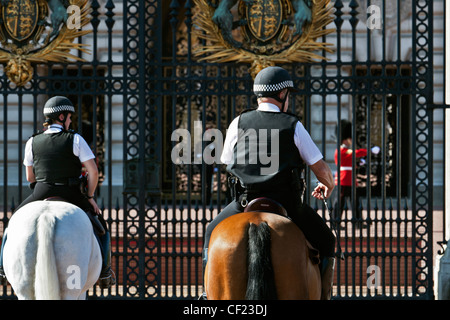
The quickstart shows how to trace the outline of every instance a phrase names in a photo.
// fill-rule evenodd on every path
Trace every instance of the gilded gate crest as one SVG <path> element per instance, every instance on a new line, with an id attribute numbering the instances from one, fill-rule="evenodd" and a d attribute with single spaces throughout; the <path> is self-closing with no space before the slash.
<path id="1" fill-rule="evenodd" d="M 18 41 L 22 41 L 31 36 L 32 32 L 35 28 L 37 24 L 38 20 L 39 7 L 38 7 L 37 3 L 29 0 L 24 0 L 20 1 L 12 1 L 3 6 L 2 11 L 2 16 L 5 22 L 4 27 L 9 36 L 13 39 Z"/>
<path id="2" fill-rule="evenodd" d="M 243 6 L 246 8 L 245 12 L 248 23 L 247 23 L 246 27 L 257 40 L 264 42 L 268 41 L 276 35 L 281 25 L 283 16 L 282 7 L 280 0 L 276 0 L 271 2 L 256 2 L 255 5 Z"/>
<path id="3" fill-rule="evenodd" d="M 66 62 L 71 59 L 82 61 L 82 59 L 70 53 L 73 49 L 88 52 L 83 44 L 72 42 L 77 38 L 91 32 L 80 29 L 89 22 L 90 5 L 89 0 L 0 0 L 0 63 L 6 63 L 5 72 L 9 79 L 17 85 L 22 86 L 32 79 L 33 73 L 32 63 L 44 63 L 49 61 L 58 62 Z M 74 13 L 78 15 L 74 18 L 69 13 L 71 8 L 74 8 Z"/>
<path id="4" fill-rule="evenodd" d="M 198 10 L 194 18 L 194 23 L 197 27 L 196 32 L 197 37 L 204 40 L 204 44 L 200 45 L 194 53 L 201 59 L 213 62 L 224 62 L 237 61 L 251 64 L 251 72 L 253 77 L 264 67 L 279 63 L 300 62 L 310 62 L 324 58 L 314 51 L 324 50 L 331 52 L 330 44 L 316 41 L 321 37 L 335 30 L 326 27 L 333 19 L 333 8 L 330 4 L 330 0 L 194 0 Z"/>

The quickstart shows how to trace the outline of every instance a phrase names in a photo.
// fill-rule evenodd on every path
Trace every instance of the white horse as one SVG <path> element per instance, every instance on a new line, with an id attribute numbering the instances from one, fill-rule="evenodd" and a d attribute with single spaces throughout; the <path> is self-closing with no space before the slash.
<path id="1" fill-rule="evenodd" d="M 87 290 L 93 286 L 98 279 L 101 270 L 102 262 L 101 250 L 93 231 L 92 224 L 84 211 L 78 207 L 66 202 L 58 201 L 34 201 L 21 208 L 12 216 L 7 229 L 7 239 L 4 249 L 4 269 L 7 278 L 19 299 L 42 299 L 46 300 L 65 299 L 85 299 Z"/>

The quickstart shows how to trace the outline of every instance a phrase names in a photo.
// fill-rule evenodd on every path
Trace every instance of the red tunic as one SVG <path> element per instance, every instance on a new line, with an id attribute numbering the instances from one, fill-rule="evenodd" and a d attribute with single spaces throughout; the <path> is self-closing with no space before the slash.
<path id="1" fill-rule="evenodd" d="M 352 149 L 342 145 L 340 148 L 341 152 L 340 173 L 340 186 L 352 186 Z M 356 158 L 366 157 L 367 153 L 367 149 L 356 149 Z M 335 155 L 335 164 L 338 165 L 338 151 L 336 148 Z M 338 172 L 336 172 L 335 183 L 338 184 Z"/>

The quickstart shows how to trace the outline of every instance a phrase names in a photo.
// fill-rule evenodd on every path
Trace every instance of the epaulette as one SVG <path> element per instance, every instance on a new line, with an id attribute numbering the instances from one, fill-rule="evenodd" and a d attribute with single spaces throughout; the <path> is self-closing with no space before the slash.
<path id="1" fill-rule="evenodd" d="M 241 111 L 239 115 L 243 114 L 244 113 L 252 111 L 257 110 L 257 108 L 247 108 L 249 109 L 245 109 Z"/>
<path id="2" fill-rule="evenodd" d="M 43 133 L 44 133 L 44 131 L 40 131 L 38 130 L 37 132 L 33 134 L 30 138 L 34 137 Z"/>
<path id="3" fill-rule="evenodd" d="M 286 112 L 282 112 L 284 113 L 291 116 L 295 117 L 298 121 L 301 121 L 300 117 L 295 114 L 288 111 Z M 259 109 L 257 108 L 247 108 L 249 109 L 244 109 L 244 110 L 240 112 L 240 115 L 247 112 L 253 111 Z"/>
<path id="4" fill-rule="evenodd" d="M 284 112 L 284 113 L 294 117 L 299 121 L 301 121 L 300 117 L 297 115 L 288 111 L 286 112 Z"/>

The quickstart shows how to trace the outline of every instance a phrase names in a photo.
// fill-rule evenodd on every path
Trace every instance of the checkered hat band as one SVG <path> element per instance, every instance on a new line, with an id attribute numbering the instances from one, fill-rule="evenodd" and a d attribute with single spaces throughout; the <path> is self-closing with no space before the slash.
<path id="1" fill-rule="evenodd" d="M 253 89 L 254 92 L 274 92 L 282 90 L 286 88 L 293 88 L 294 86 L 293 81 L 289 80 L 288 80 L 275 84 L 254 84 Z"/>
<path id="2" fill-rule="evenodd" d="M 46 107 L 43 111 L 44 114 L 51 114 L 58 113 L 66 111 L 74 113 L 75 111 L 74 107 L 70 105 L 59 105 L 61 106 Z"/>

